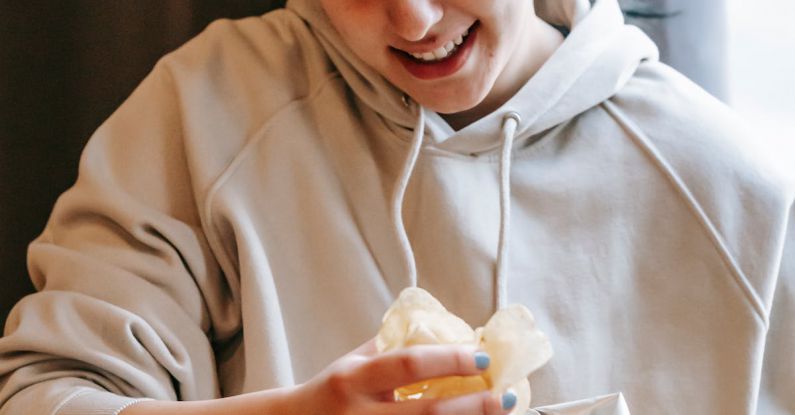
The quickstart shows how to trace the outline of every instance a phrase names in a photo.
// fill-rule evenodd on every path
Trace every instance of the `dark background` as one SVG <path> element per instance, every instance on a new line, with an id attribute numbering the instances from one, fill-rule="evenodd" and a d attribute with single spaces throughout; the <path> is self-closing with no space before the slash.
<path id="1" fill-rule="evenodd" d="M 112 0 L 14 1 L 0 0 L 0 326 L 4 325 L 8 312 L 16 301 L 34 290 L 27 276 L 25 261 L 27 244 L 41 232 L 56 198 L 75 181 L 80 152 L 89 136 L 121 103 L 150 70 L 159 57 L 174 49 L 199 32 L 211 21 L 223 17 L 238 17 L 261 14 L 282 2 L 271 0 Z M 629 20 L 644 28 L 660 44 L 663 60 L 670 63 L 720 97 L 725 97 L 725 19 L 724 0 L 620 0 Z"/>

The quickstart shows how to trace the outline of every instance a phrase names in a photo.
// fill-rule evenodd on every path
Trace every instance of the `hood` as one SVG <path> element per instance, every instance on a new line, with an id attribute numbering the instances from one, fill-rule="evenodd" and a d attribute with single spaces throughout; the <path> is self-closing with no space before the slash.
<path id="1" fill-rule="evenodd" d="M 535 0 L 537 14 L 547 22 L 568 31 L 566 39 L 529 81 L 509 100 L 497 110 L 456 132 L 439 114 L 420 107 L 361 60 L 348 48 L 334 28 L 317 0 L 290 0 L 286 6 L 307 21 L 346 82 L 357 96 L 386 120 L 403 128 L 413 135 L 411 148 L 396 182 L 390 202 L 392 221 L 400 244 L 409 286 L 418 287 L 416 263 L 402 217 L 403 198 L 413 170 L 422 148 L 430 146 L 442 151 L 472 155 L 484 155 L 498 151 L 499 169 L 500 223 L 496 262 L 494 270 L 494 308 L 498 310 L 506 306 L 507 297 L 511 194 L 510 172 L 513 148 L 534 135 L 566 121 L 610 98 L 629 80 L 643 60 L 659 58 L 655 44 L 637 28 L 623 24 L 623 15 L 616 0 Z"/>
<path id="2" fill-rule="evenodd" d="M 458 131 L 453 130 L 437 113 L 418 108 L 416 104 L 404 105 L 406 98 L 403 93 L 356 56 L 344 43 L 317 0 L 289 0 L 287 6 L 309 24 L 341 75 L 359 99 L 387 120 L 407 130 L 414 130 L 417 126 L 419 111 L 425 112 L 425 145 L 431 145 L 441 150 L 464 154 L 482 154 L 496 151 L 501 145 L 500 131 L 506 114 L 516 113 L 521 119 L 514 137 L 514 145 L 521 146 L 521 142 L 536 134 L 568 120 L 610 98 L 628 81 L 643 60 L 658 60 L 658 50 L 652 41 L 638 28 L 624 24 L 623 15 L 616 0 L 596 0 L 592 3 L 588 0 L 535 0 L 537 15 L 554 26 L 566 28 L 569 32 L 562 44 L 532 78 L 512 98 L 496 111 Z"/>

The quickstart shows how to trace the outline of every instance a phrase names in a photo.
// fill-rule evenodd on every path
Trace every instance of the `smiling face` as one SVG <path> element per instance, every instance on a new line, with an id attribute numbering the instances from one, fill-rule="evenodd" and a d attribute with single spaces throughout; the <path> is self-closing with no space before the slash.
<path id="1" fill-rule="evenodd" d="M 532 0 L 319 0 L 334 26 L 354 53 L 397 87 L 427 108 L 445 114 L 452 114 L 470 110 L 487 101 L 490 95 L 499 94 L 502 86 L 521 84 L 529 77 L 519 68 L 528 66 L 528 42 L 533 42 L 532 32 L 539 21 L 535 16 Z"/>

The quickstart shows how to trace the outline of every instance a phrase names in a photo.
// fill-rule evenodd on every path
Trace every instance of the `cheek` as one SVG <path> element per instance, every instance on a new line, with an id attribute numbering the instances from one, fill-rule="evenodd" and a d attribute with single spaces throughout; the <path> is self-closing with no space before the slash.
<path id="1" fill-rule="evenodd" d="M 484 54 L 483 52 L 484 59 L 490 70 L 503 71 L 508 63 L 521 45 L 522 39 L 523 29 L 520 16 L 515 15 L 505 21 L 505 24 L 490 33 L 486 40 Z"/>
<path id="2" fill-rule="evenodd" d="M 375 15 L 375 11 L 370 7 L 366 7 L 366 3 L 358 0 L 321 0 L 324 9 L 332 24 L 337 31 L 348 45 L 353 46 L 358 45 L 362 39 L 373 35 L 373 26 Z"/>
<path id="3" fill-rule="evenodd" d="M 346 40 L 347 45 L 359 59 L 382 75 L 386 75 L 390 68 L 390 64 L 388 52 L 385 48 L 384 44 L 378 41 L 375 34 L 364 32 L 358 32 Z"/>
<path id="4" fill-rule="evenodd" d="M 495 13 L 494 30 L 503 49 L 512 49 L 514 44 L 521 36 L 525 28 L 532 24 L 530 18 L 533 8 L 529 0 L 521 0 L 523 1 L 501 2 L 505 4 Z"/>

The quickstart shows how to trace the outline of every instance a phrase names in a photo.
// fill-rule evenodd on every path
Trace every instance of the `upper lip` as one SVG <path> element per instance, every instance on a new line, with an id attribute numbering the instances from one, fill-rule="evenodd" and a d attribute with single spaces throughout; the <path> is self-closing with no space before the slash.
<path id="1" fill-rule="evenodd" d="M 417 41 L 406 47 L 391 46 L 395 49 L 411 54 L 416 54 L 431 53 L 441 47 L 454 40 L 461 34 L 468 30 L 470 31 L 474 28 L 474 24 L 455 32 L 450 36 L 444 38 L 444 41 L 440 41 L 441 37 L 437 36 L 431 36 L 424 40 Z"/>

